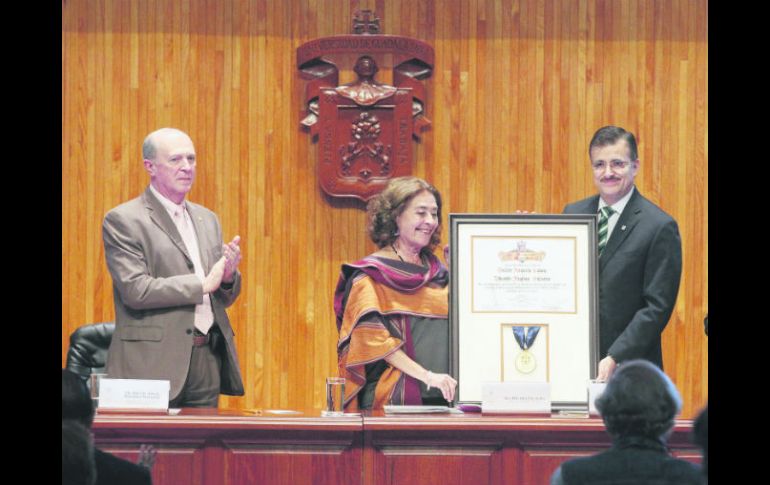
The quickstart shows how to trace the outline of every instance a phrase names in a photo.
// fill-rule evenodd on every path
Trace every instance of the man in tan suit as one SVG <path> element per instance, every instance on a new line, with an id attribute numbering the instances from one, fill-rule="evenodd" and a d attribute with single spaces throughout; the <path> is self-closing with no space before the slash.
<path id="1" fill-rule="evenodd" d="M 187 134 L 176 129 L 164 128 L 148 134 L 143 145 L 144 166 L 151 178 L 150 186 L 139 197 L 118 206 L 107 213 L 103 223 L 103 238 L 107 265 L 113 280 L 116 328 L 108 354 L 107 373 L 113 378 L 166 379 L 170 381 L 170 407 L 217 407 L 219 394 L 243 395 L 244 391 L 231 327 L 225 308 L 232 304 L 240 293 L 241 277 L 237 268 L 241 258 L 238 235 L 224 245 L 217 215 L 204 207 L 184 200 L 195 179 L 196 160 L 193 142 Z"/>

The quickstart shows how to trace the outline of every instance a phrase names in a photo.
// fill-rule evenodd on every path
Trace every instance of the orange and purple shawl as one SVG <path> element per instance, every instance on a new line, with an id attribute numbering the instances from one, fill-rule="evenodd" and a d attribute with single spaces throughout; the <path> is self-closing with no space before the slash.
<path id="1" fill-rule="evenodd" d="M 411 343 L 409 318 L 413 316 L 446 319 L 448 314 L 448 271 L 435 255 L 428 254 L 428 268 L 423 272 L 413 272 L 415 266 L 407 263 L 370 256 L 351 264 L 343 264 L 334 299 L 334 306 L 339 337 L 337 346 L 339 376 L 346 378 L 344 407 L 347 412 L 358 410 L 358 394 L 366 383 L 365 366 L 380 360 L 402 348 L 410 358 L 414 359 L 414 353 Z M 386 404 L 421 404 L 417 382 L 393 366 L 388 366 L 381 376 L 376 386 L 373 409 L 380 409 Z"/>

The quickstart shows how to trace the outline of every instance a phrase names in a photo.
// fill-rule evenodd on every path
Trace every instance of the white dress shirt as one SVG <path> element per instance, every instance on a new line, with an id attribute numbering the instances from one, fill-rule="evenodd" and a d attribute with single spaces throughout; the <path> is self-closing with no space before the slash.
<path id="1" fill-rule="evenodd" d="M 202 283 L 205 277 L 200 251 L 192 220 L 184 202 L 178 205 L 161 194 L 150 184 L 151 191 L 169 213 L 181 236 L 194 266 L 194 273 L 198 276 Z M 214 318 L 213 311 L 209 294 L 203 294 L 203 302 L 195 306 L 194 325 L 199 331 L 206 334 L 214 322 Z"/>

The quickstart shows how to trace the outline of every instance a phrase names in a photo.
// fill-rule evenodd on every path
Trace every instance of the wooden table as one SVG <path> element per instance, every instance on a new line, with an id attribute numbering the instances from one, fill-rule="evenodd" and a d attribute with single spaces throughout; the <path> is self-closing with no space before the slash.
<path id="1" fill-rule="evenodd" d="M 382 412 L 334 418 L 321 417 L 319 410 L 306 410 L 299 414 L 246 413 L 211 410 L 183 409 L 179 415 L 97 414 L 93 427 L 97 447 L 135 462 L 140 444 L 152 444 L 159 451 L 152 475 L 154 485 L 175 484 L 215 485 L 226 484 L 359 484 L 547 484 L 551 474 L 558 464 L 572 457 L 589 455 L 608 447 L 610 442 L 600 418 L 580 418 L 500 416 L 474 414 L 385 416 Z M 691 442 L 692 421 L 677 421 L 669 443 L 674 455 L 696 462 L 700 461 L 700 452 Z"/>

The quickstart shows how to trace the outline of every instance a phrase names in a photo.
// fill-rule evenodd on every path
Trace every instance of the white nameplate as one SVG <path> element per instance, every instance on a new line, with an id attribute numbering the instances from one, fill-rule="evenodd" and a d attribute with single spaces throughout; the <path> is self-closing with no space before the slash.
<path id="1" fill-rule="evenodd" d="M 600 382 L 588 381 L 588 408 L 590 416 L 599 416 L 600 414 L 595 406 L 595 401 L 604 391 L 606 387 L 607 383 L 605 382 Z"/>
<path id="2" fill-rule="evenodd" d="M 550 384 L 546 382 L 520 382 L 510 381 L 508 382 L 490 382 L 482 383 L 482 413 L 522 413 L 551 414 Z"/>
<path id="3" fill-rule="evenodd" d="M 170 380 L 118 379 L 101 378 L 99 392 L 98 409 L 122 409 L 145 410 L 167 410 L 169 402 Z"/>

